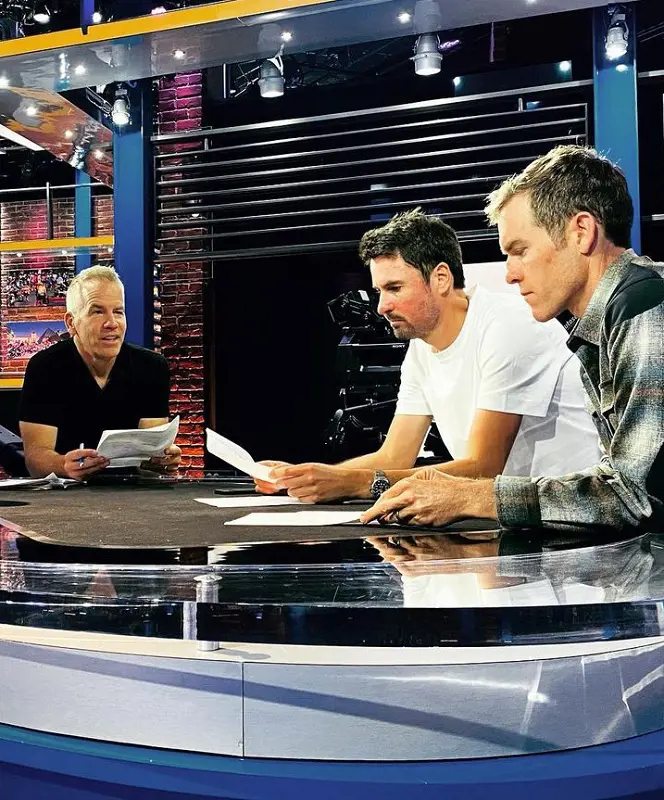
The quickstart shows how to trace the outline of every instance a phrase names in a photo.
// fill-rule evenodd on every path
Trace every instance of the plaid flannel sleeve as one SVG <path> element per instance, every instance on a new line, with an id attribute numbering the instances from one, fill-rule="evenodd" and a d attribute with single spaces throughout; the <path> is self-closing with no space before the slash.
<path id="1" fill-rule="evenodd" d="M 609 385 L 599 387 L 602 398 L 601 415 L 613 431 L 609 452 L 599 464 L 583 471 L 559 477 L 530 478 L 498 476 L 494 485 L 499 522 L 508 527 L 557 527 L 568 524 L 621 528 L 626 525 L 636 526 L 664 508 L 664 305 L 661 304 L 615 326 L 605 344 L 606 371 L 613 377 Z"/>

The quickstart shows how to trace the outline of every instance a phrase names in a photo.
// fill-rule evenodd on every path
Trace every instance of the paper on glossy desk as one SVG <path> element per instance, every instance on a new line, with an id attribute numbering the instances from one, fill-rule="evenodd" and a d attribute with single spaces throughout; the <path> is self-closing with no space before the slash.
<path id="1" fill-rule="evenodd" d="M 226 522 L 225 525 L 273 526 L 278 527 L 301 526 L 313 527 L 334 525 L 357 521 L 363 512 L 359 511 L 352 512 L 338 511 L 296 511 L 298 512 L 269 513 L 254 512 L 234 520 Z"/>
<path id="2" fill-rule="evenodd" d="M 287 496 L 263 496 L 250 495 L 246 496 L 233 496 L 209 498 L 195 498 L 196 502 L 224 509 L 235 508 L 272 507 L 290 505 L 304 505 L 302 502 L 295 498 Z"/>

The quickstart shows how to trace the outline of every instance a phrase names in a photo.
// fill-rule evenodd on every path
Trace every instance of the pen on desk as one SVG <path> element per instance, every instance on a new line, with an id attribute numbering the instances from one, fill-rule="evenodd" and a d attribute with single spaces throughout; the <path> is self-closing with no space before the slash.
<path id="1" fill-rule="evenodd" d="M 83 467 L 85 457 L 81 457 L 80 459 L 79 457 L 79 467 Z M 84 449 L 85 443 L 83 442 L 80 443 L 80 448 L 81 450 Z"/>

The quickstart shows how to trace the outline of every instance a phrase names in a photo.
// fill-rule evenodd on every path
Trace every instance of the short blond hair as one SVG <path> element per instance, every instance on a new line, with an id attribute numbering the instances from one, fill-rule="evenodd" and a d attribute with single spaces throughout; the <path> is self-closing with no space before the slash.
<path id="1" fill-rule="evenodd" d="M 96 265 L 83 270 L 75 275 L 68 287 L 66 295 L 66 311 L 75 316 L 80 313 L 85 303 L 85 299 L 84 288 L 91 283 L 102 282 L 114 283 L 120 286 L 124 295 L 124 286 L 116 271 L 112 267 Z"/>
<path id="2" fill-rule="evenodd" d="M 485 212 L 491 224 L 495 226 L 505 205 L 518 194 L 528 194 L 535 224 L 545 229 L 554 242 L 562 244 L 566 224 L 575 213 L 589 212 L 602 227 L 607 238 L 618 247 L 629 248 L 634 211 L 625 176 L 617 166 L 592 148 L 578 145 L 563 145 L 556 147 L 527 166 L 522 172 L 507 179 L 488 196 Z"/>

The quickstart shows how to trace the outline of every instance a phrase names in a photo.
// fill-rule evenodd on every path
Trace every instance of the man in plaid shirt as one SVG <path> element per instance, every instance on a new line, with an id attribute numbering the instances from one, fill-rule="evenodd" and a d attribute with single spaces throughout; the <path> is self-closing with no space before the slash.
<path id="1" fill-rule="evenodd" d="M 664 264 L 657 264 L 629 249 L 633 207 L 622 171 L 591 148 L 562 145 L 530 164 L 522 173 L 505 181 L 489 198 L 487 214 L 492 224 L 497 224 L 501 249 L 507 256 L 507 282 L 516 283 L 538 322 L 548 320 L 566 310 L 578 318 L 567 343 L 578 357 L 589 408 L 600 436 L 604 455 L 598 466 L 560 477 L 530 478 L 499 476 L 494 480 L 456 478 L 428 469 L 397 483 L 362 517 L 363 523 L 378 518 L 424 525 L 441 525 L 462 517 L 496 517 L 504 527 L 606 526 L 613 528 L 658 524 L 664 520 Z"/>

